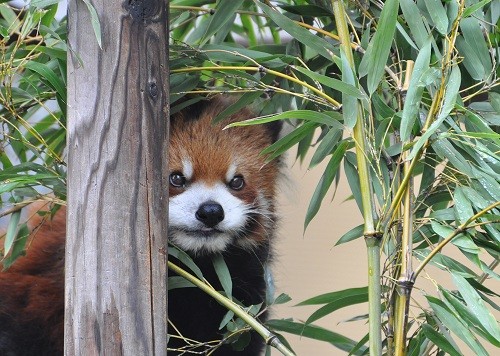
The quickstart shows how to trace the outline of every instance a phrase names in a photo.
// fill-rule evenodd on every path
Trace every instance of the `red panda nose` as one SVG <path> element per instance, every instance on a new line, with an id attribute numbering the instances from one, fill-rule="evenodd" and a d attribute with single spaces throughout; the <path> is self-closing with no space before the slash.
<path id="1" fill-rule="evenodd" d="M 224 219 L 224 211 L 222 207 L 219 203 L 212 201 L 208 201 L 200 205 L 195 215 L 197 220 L 201 221 L 203 223 L 208 227 L 212 228 Z"/>

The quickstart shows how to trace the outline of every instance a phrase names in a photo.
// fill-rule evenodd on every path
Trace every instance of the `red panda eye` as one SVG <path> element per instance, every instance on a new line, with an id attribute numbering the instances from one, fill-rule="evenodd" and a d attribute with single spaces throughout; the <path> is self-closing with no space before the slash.
<path id="1" fill-rule="evenodd" d="M 245 183 L 243 177 L 241 176 L 235 176 L 228 184 L 230 188 L 236 190 L 240 190 L 244 187 Z"/>
<path id="2" fill-rule="evenodd" d="M 178 172 L 174 172 L 170 174 L 169 179 L 171 185 L 175 187 L 184 187 L 186 183 L 186 179 L 182 173 Z"/>

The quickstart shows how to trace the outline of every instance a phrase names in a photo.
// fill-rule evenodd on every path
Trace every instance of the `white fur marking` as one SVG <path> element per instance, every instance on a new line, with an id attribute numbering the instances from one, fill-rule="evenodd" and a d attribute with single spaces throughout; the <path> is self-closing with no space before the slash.
<path id="1" fill-rule="evenodd" d="M 224 251 L 233 241 L 233 237 L 246 226 L 250 206 L 231 194 L 227 187 L 223 183 L 218 183 L 212 186 L 207 186 L 202 183 L 195 183 L 190 186 L 182 193 L 169 199 L 169 236 L 174 244 L 178 245 L 181 249 L 195 253 L 204 252 Z M 206 226 L 196 218 L 196 212 L 201 204 L 207 201 L 214 201 L 220 204 L 224 211 L 224 220 L 215 226 L 216 231 L 210 236 L 204 236 L 200 230 Z"/>
<path id="2" fill-rule="evenodd" d="M 192 163 L 190 160 L 185 158 L 185 159 L 182 160 L 183 170 L 183 172 L 182 172 L 187 180 L 190 181 L 193 176 L 194 171 Z"/>
<path id="3" fill-rule="evenodd" d="M 236 173 L 237 169 L 237 167 L 236 163 L 233 162 L 229 167 L 227 172 L 226 175 L 226 182 L 230 182 L 234 177 Z"/>

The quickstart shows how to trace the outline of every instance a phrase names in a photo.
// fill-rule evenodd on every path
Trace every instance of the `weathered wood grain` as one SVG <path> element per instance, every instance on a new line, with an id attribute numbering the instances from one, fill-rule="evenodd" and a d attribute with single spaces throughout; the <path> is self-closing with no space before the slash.
<path id="1" fill-rule="evenodd" d="M 102 50 L 98 45 L 93 31 L 89 12 L 84 2 L 73 0 L 69 5 L 68 98 L 68 218 L 66 257 L 65 355 L 165 355 L 167 327 L 167 278 L 166 274 L 168 187 L 167 155 L 168 143 L 168 56 L 167 1 L 108 0 L 92 1 L 99 16 L 102 33 Z"/>

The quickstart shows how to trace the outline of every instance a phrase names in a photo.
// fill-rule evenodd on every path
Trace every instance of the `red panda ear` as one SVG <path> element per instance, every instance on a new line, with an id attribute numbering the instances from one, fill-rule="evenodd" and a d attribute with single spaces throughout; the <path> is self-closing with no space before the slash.
<path id="1" fill-rule="evenodd" d="M 276 120 L 278 121 L 273 121 L 264 125 L 270 136 L 272 141 L 272 143 L 276 142 L 278 139 L 283 126 L 283 124 L 282 120 Z"/>

